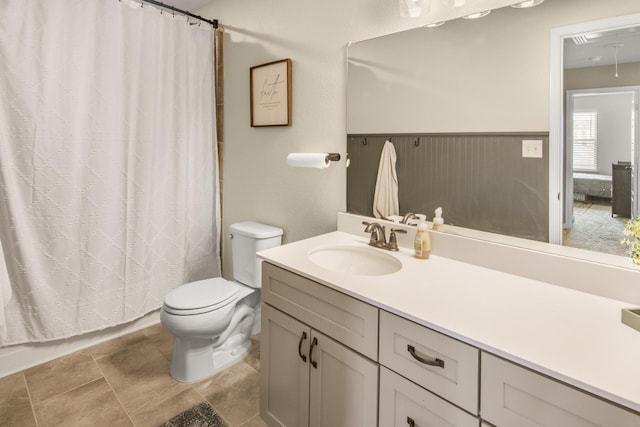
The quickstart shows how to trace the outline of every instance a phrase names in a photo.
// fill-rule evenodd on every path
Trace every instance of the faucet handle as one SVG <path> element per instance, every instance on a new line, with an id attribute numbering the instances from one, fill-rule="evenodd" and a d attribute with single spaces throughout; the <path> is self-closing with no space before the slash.
<path id="1" fill-rule="evenodd" d="M 407 231 L 403 229 L 393 229 L 393 227 L 390 231 L 389 241 L 387 246 L 388 250 L 392 251 L 396 251 L 400 250 L 398 249 L 397 238 L 396 233 L 405 234 L 407 233 Z"/>

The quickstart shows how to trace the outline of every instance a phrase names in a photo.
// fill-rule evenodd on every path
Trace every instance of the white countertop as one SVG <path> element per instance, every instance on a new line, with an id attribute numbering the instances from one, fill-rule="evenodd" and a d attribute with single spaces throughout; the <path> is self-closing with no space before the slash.
<path id="1" fill-rule="evenodd" d="M 385 276 L 358 276 L 336 273 L 318 266 L 308 259 L 308 253 L 319 248 L 340 245 L 367 247 L 368 239 L 337 231 L 262 251 L 258 255 L 265 260 L 334 289 L 448 335 L 467 343 L 632 409 L 640 412 L 640 332 L 621 323 L 621 309 L 635 307 L 631 304 L 434 255 L 427 260 L 415 259 L 411 250 L 401 248 L 397 253 L 382 251 L 397 258 L 402 264 L 401 271 Z"/>

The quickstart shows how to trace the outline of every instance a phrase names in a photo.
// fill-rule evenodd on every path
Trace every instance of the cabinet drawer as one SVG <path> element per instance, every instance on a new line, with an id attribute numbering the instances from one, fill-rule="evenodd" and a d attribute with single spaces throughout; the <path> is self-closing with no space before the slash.
<path id="1" fill-rule="evenodd" d="M 412 419 L 415 426 L 448 427 L 479 427 L 480 420 L 473 416 L 402 377 L 384 367 L 380 367 L 380 403 L 379 426 L 386 426 L 407 427 Z"/>
<path id="2" fill-rule="evenodd" d="M 263 301 L 281 310 L 372 359 L 377 361 L 378 349 L 378 309 L 320 284 L 263 261 L 262 268 L 262 295 Z"/>
<path id="3" fill-rule="evenodd" d="M 640 416 L 625 410 L 559 382 L 483 352 L 482 357 L 482 370 L 481 408 L 482 418 L 498 426 L 547 427 L 584 427 L 605 426 L 628 427 L 640 425 Z"/>
<path id="4" fill-rule="evenodd" d="M 473 347 L 417 324 L 381 310 L 380 315 L 380 363 L 430 391 L 474 414 L 478 414 L 478 373 L 479 350 Z M 441 366 L 431 366 L 416 358 L 439 360 Z"/>

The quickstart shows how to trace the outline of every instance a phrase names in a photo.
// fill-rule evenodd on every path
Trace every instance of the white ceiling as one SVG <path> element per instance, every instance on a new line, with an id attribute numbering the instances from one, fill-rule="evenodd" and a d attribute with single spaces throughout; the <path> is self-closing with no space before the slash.
<path id="1" fill-rule="evenodd" d="M 564 46 L 564 64 L 565 68 L 579 68 L 603 65 L 610 65 L 615 63 L 615 57 L 616 49 L 611 45 L 622 44 L 617 50 L 618 62 L 619 64 L 631 62 L 640 62 L 640 27 L 633 27 L 620 30 L 614 30 L 598 33 L 584 34 L 591 40 L 584 44 L 575 44 L 572 39 L 566 39 Z"/>

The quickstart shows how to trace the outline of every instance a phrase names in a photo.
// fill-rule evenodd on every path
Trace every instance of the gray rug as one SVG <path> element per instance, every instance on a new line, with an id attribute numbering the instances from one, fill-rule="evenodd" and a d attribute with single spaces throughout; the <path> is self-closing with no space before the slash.
<path id="1" fill-rule="evenodd" d="M 228 426 L 208 403 L 202 403 L 183 412 L 160 426 L 161 427 L 228 427 Z"/>

